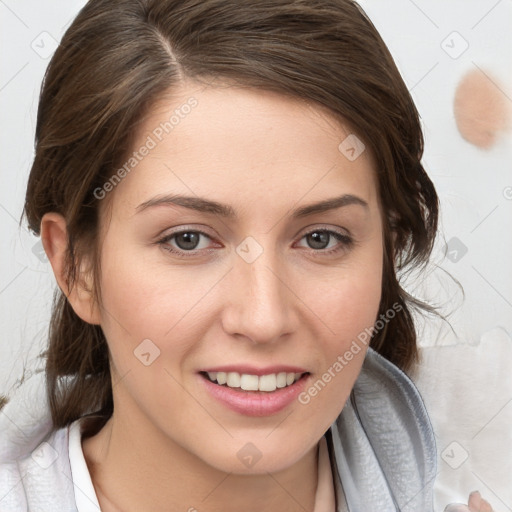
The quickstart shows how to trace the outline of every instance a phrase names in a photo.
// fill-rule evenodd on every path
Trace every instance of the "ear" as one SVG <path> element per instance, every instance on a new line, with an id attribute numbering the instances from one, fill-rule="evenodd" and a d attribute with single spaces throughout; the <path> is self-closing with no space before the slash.
<path id="1" fill-rule="evenodd" d="M 52 212 L 44 215 L 41 222 L 41 238 L 44 249 L 49 260 L 59 287 L 66 296 L 75 313 L 84 321 L 91 324 L 100 324 L 100 312 L 93 295 L 93 280 L 92 267 L 87 264 L 87 259 L 83 258 L 81 265 L 77 272 L 77 278 L 70 289 L 65 265 L 68 246 L 68 238 L 66 221 L 62 215 Z"/>

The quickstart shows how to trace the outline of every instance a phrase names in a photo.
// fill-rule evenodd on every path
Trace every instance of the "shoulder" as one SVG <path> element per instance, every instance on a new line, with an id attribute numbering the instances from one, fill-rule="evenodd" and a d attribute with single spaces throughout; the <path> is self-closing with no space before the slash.
<path id="1" fill-rule="evenodd" d="M 30 450 L 31 445 L 30 441 L 24 448 L 23 453 L 17 457 L 0 458 L 0 509 L 5 512 L 22 512 L 26 510 L 58 510 L 67 511 L 75 510 L 74 505 L 75 501 L 70 466 L 68 444 L 68 427 L 50 432 L 34 449 Z"/>
<path id="2" fill-rule="evenodd" d="M 426 410 L 420 395 L 414 384 L 405 373 L 371 349 L 369 349 L 362 369 L 348 401 L 331 429 L 333 448 L 338 473 L 349 503 L 355 509 L 393 511 L 412 510 L 433 511 L 433 487 L 436 471 L 436 448 L 433 430 Z"/>
<path id="3" fill-rule="evenodd" d="M 69 457 L 69 427 L 53 430 L 51 419 L 47 405 L 43 377 L 34 377 L 25 383 L 10 397 L 9 401 L 0 412 L 0 430 L 2 434 L 0 441 L 0 511 L 5 512 L 22 512 L 30 510 L 57 510 L 66 512 L 74 509 L 74 496 Z"/>

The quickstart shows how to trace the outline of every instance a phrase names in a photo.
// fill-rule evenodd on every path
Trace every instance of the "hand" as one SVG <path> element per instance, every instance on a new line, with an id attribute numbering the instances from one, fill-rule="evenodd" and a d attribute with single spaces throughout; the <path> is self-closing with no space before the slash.
<path id="1" fill-rule="evenodd" d="M 469 496 L 468 506 L 461 504 L 450 504 L 445 508 L 444 512 L 493 512 L 491 505 L 487 501 L 483 499 L 478 491 L 473 491 Z"/>

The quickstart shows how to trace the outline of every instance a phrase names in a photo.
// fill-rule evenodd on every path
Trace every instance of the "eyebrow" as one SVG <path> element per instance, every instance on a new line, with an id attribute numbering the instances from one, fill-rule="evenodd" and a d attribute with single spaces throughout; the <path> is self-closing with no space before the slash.
<path id="1" fill-rule="evenodd" d="M 215 214 L 228 219 L 233 219 L 237 217 L 236 212 L 231 206 L 203 198 L 190 196 L 178 195 L 167 195 L 153 198 L 142 203 L 136 207 L 137 213 L 153 207 L 165 205 L 171 206 L 175 205 L 191 209 L 199 212 Z M 359 205 L 369 211 L 368 203 L 359 197 L 351 194 L 344 194 L 342 196 L 328 199 L 313 203 L 299 208 L 293 211 L 292 218 L 301 218 L 343 207 L 354 205 Z"/>

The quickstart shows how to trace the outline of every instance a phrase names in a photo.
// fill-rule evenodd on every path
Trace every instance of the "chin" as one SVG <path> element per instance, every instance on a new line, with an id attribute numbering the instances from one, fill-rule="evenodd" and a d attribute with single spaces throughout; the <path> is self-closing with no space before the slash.
<path id="1" fill-rule="evenodd" d="M 304 455 L 303 448 L 306 444 L 305 440 L 295 444 L 276 439 L 277 443 L 269 443 L 268 439 L 255 439 L 253 443 L 246 437 L 244 441 L 233 440 L 229 447 L 227 445 L 224 451 L 205 454 L 202 457 L 206 463 L 220 471 L 240 475 L 255 475 L 280 472 L 285 470 L 297 463 Z"/>

